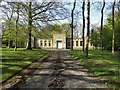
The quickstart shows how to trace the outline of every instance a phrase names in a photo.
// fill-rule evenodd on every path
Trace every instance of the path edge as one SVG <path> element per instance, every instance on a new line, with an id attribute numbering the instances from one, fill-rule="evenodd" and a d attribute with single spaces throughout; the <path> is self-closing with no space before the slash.
<path id="1" fill-rule="evenodd" d="M 22 80 L 18 80 L 20 81 L 13 83 L 15 82 L 11 83 L 10 82 L 11 85 L 8 84 L 10 83 L 6 83 L 9 82 L 13 77 L 18 76 L 20 76 L 21 72 L 25 70 L 27 70 L 28 67 L 37 62 L 41 63 L 48 58 L 49 52 L 48 50 L 48 53 L 47 53 L 39 58 L 39 59 L 33 61 L 29 64 L 20 70 L 16 72 L 16 73 L 4 80 L 5 81 L 0 82 L 2 85 L 1 89 L 2 88 L 1 90 L 5 90 L 11 88 L 15 86 L 19 83 L 21 83 Z M 22 79 L 22 77 L 19 78 Z"/>

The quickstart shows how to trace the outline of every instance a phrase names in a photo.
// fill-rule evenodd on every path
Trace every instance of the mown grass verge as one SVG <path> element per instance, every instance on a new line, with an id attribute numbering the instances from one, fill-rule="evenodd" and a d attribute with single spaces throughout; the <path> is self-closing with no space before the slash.
<path id="1" fill-rule="evenodd" d="M 38 59 L 47 53 L 47 51 L 39 49 L 27 50 L 24 48 L 18 48 L 17 52 L 16 50 L 15 52 L 13 48 L 7 49 L 9 48 L 2 48 L 2 51 L 1 49 L 0 53 L 2 57 L 2 62 L 0 64 L 0 69 L 2 70 L 2 74 L 0 76 L 2 77 L 2 81 L 6 80 L 6 79 L 20 70 L 34 61 Z"/>
<path id="2" fill-rule="evenodd" d="M 89 60 L 85 59 L 83 52 L 82 54 L 82 51 L 78 50 L 72 50 L 74 51 L 70 51 L 70 55 L 71 54 L 76 57 L 78 58 L 76 59 L 78 63 L 80 63 L 90 70 L 92 72 L 102 80 L 109 86 L 110 86 L 116 89 L 120 89 L 120 55 L 119 53 L 113 54 L 115 55 L 111 54 L 112 53 L 108 51 L 104 51 L 102 54 L 99 50 L 91 50 L 89 51 L 89 55 L 88 59 Z"/>

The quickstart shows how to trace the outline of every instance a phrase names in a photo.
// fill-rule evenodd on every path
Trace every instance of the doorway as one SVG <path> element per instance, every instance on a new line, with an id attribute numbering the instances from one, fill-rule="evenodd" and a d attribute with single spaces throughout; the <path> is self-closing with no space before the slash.
<path id="1" fill-rule="evenodd" d="M 62 41 L 57 41 L 57 49 L 62 49 Z"/>

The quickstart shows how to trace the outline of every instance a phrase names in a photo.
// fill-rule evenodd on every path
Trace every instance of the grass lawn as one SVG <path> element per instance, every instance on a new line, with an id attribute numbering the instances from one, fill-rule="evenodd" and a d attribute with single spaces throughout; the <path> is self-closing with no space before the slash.
<path id="1" fill-rule="evenodd" d="M 9 49 L 7 48 L 2 48 L 2 51 L 1 49 L 0 53 L 2 57 L 2 63 L 0 63 L 0 69 L 2 69 L 2 73 L 0 77 L 2 77 L 2 81 L 6 79 L 15 73 L 20 70 L 24 67 L 31 63 L 33 61 L 38 59 L 47 53 L 47 51 L 39 49 L 27 50 L 24 48 L 18 48 L 18 50 L 16 51 L 12 51 L 15 49 L 11 48 Z"/>
<path id="2" fill-rule="evenodd" d="M 89 56 L 87 61 L 83 56 L 82 51 L 76 50 L 72 50 L 74 51 L 70 51 L 70 55 L 71 54 L 76 57 L 78 57 L 78 59 L 76 59 L 77 62 L 82 64 L 97 76 L 101 79 L 105 80 L 105 84 L 112 86 L 113 88 L 120 89 L 120 54 L 117 53 L 113 55 L 112 56 L 111 52 L 107 51 L 105 51 L 101 54 L 102 53 L 98 50 L 90 50 L 89 52 Z"/>

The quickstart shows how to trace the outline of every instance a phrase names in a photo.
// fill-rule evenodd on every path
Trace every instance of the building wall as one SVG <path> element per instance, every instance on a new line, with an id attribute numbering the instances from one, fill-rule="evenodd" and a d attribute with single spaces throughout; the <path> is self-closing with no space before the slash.
<path id="1" fill-rule="evenodd" d="M 53 35 L 53 48 L 57 48 L 57 41 L 62 41 L 62 49 L 66 49 L 66 34 L 62 33 L 63 34 L 56 33 L 54 34 Z"/>
<path id="2" fill-rule="evenodd" d="M 43 48 L 49 48 L 49 49 L 53 48 L 53 42 L 52 44 L 53 40 L 51 39 L 39 39 L 37 40 L 38 44 L 38 47 Z"/>
<path id="3" fill-rule="evenodd" d="M 83 43 L 82 38 L 75 38 L 77 39 L 73 39 L 73 49 L 82 49 L 82 45 Z M 91 45 L 90 41 L 89 43 L 89 49 L 93 49 L 93 45 Z M 85 48 L 86 46 L 86 37 L 85 39 Z M 78 41 L 78 46 L 77 44 Z"/>
<path id="4" fill-rule="evenodd" d="M 66 34 L 62 33 L 63 34 L 56 33 L 54 34 L 53 35 L 53 39 L 37 39 L 38 47 L 42 48 L 51 49 L 57 49 L 57 41 L 62 41 L 62 49 L 66 49 L 66 42 L 67 44 L 66 39 Z M 73 49 L 82 49 L 82 44 L 80 44 L 84 42 L 82 42 L 82 38 L 74 38 L 73 41 Z M 89 49 L 93 49 L 93 45 L 91 45 L 90 41 L 89 43 Z M 86 46 L 86 37 L 85 39 L 85 48 Z M 42 46 L 41 44 L 42 42 Z M 45 44 L 46 42 L 46 46 Z M 50 47 L 49 45 L 50 43 Z"/>
<path id="5" fill-rule="evenodd" d="M 80 45 L 80 41 L 83 41 L 80 39 L 73 39 L 73 49 L 82 49 L 82 46 Z"/>

